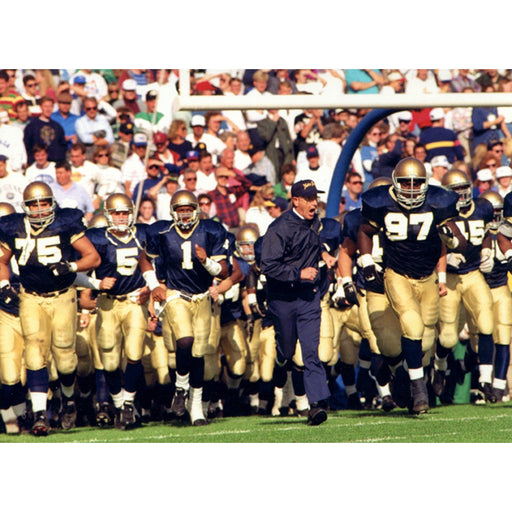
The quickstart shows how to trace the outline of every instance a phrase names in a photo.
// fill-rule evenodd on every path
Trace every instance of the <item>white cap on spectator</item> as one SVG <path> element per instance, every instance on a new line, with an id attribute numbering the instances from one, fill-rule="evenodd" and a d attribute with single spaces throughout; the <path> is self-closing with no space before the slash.
<path id="1" fill-rule="evenodd" d="M 133 138 L 133 142 L 132 140 L 133 145 L 138 146 L 146 146 L 148 142 L 148 140 L 146 134 L 142 133 L 136 133 Z"/>
<path id="2" fill-rule="evenodd" d="M 433 157 L 430 162 L 432 167 L 436 167 L 440 166 L 445 168 L 448 169 L 451 167 L 449 162 L 446 156 L 444 155 L 439 155 Z"/>
<path id="3" fill-rule="evenodd" d="M 135 80 L 131 79 L 128 79 L 124 80 L 122 85 L 122 89 L 126 91 L 135 91 L 137 86 L 137 84 Z"/>
<path id="4" fill-rule="evenodd" d="M 493 175 L 491 170 L 487 168 L 478 171 L 476 176 L 478 181 L 492 181 L 494 180 Z"/>
<path id="5" fill-rule="evenodd" d="M 391 81 L 400 80 L 404 80 L 404 78 L 401 74 L 401 73 L 395 71 L 395 72 L 390 73 L 388 76 L 388 80 Z"/>
<path id="6" fill-rule="evenodd" d="M 205 127 L 206 125 L 205 119 L 204 116 L 200 115 L 193 115 L 190 124 L 191 127 L 197 126 L 201 126 Z"/>
<path id="7" fill-rule="evenodd" d="M 442 108 L 433 108 L 430 112 L 430 120 L 433 121 L 437 121 L 445 118 L 444 112 Z"/>
<path id="8" fill-rule="evenodd" d="M 496 169 L 496 177 L 497 179 L 505 177 L 512 177 L 512 169 L 508 166 L 501 166 Z"/>
<path id="9" fill-rule="evenodd" d="M 398 113 L 398 119 L 403 121 L 410 122 L 412 119 L 412 115 L 410 111 L 403 111 Z"/>

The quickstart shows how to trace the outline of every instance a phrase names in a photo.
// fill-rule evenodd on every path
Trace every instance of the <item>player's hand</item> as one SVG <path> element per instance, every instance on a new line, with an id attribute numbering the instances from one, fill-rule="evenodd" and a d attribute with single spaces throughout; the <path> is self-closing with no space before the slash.
<path id="1" fill-rule="evenodd" d="M 218 290 L 217 287 L 218 286 L 210 286 L 209 289 L 209 293 L 214 303 L 218 301 L 220 295 Z"/>
<path id="2" fill-rule="evenodd" d="M 489 248 L 483 248 L 481 251 L 481 255 L 479 268 L 481 272 L 485 273 L 489 273 L 492 271 L 494 264 L 494 259 L 492 254 L 492 250 Z"/>
<path id="3" fill-rule="evenodd" d="M 247 337 L 247 342 L 250 342 L 252 338 L 254 330 L 254 323 L 255 319 L 253 314 L 249 314 L 248 316 L 247 314 L 247 319 L 245 324 L 245 328 Z"/>
<path id="4" fill-rule="evenodd" d="M 6 305 L 10 303 L 18 298 L 18 296 L 15 290 L 11 286 L 8 280 L 2 280 L 0 283 L 0 296 Z"/>
<path id="5" fill-rule="evenodd" d="M 150 332 L 154 332 L 156 328 L 158 321 L 158 317 L 157 319 L 156 315 L 151 315 L 148 317 L 147 326 L 147 331 Z"/>
<path id="6" fill-rule="evenodd" d="M 99 288 L 101 290 L 110 290 L 114 285 L 117 279 L 113 277 L 105 277 L 100 281 Z"/>
<path id="7" fill-rule="evenodd" d="M 310 281 L 314 281 L 318 273 L 318 270 L 312 267 L 309 267 L 302 269 L 300 273 L 300 279 L 303 280 Z"/>
<path id="8" fill-rule="evenodd" d="M 459 240 L 455 237 L 452 228 L 446 224 L 442 224 L 444 225 L 438 226 L 438 232 L 439 236 L 443 242 L 449 249 L 453 249 L 457 248 L 459 244 Z"/>
<path id="9" fill-rule="evenodd" d="M 86 313 L 82 312 L 80 316 L 79 324 L 80 328 L 82 328 L 84 329 L 88 327 L 90 323 L 90 313 Z"/>
<path id="10" fill-rule="evenodd" d="M 207 258 L 207 254 L 204 248 L 201 247 L 197 244 L 195 244 L 195 248 L 196 256 L 201 264 L 203 264 L 205 263 Z"/>
<path id="11" fill-rule="evenodd" d="M 341 283 L 336 286 L 336 290 L 332 296 L 331 299 L 333 303 L 336 308 L 344 308 L 342 309 L 349 307 L 349 304 L 345 297 L 345 293 L 343 287 Z"/>
<path id="12" fill-rule="evenodd" d="M 61 261 L 61 262 L 56 263 L 49 266 L 50 271 L 57 277 L 66 275 L 74 271 L 72 268 L 70 263 L 65 261 Z"/>
<path id="13" fill-rule="evenodd" d="M 458 269 L 461 263 L 465 263 L 466 261 L 465 256 L 460 253 L 449 252 L 447 255 L 447 264 L 451 266 L 456 269 Z"/>
<path id="14" fill-rule="evenodd" d="M 151 296 L 153 300 L 153 301 L 157 302 L 162 303 L 166 301 L 166 290 L 162 287 L 160 286 L 156 288 L 151 292 Z"/>
<path id="15" fill-rule="evenodd" d="M 330 255 L 327 251 L 324 251 L 322 254 L 322 258 L 323 260 L 326 264 L 328 268 L 328 269 L 333 268 L 336 264 L 337 260 L 334 256 Z"/>
<path id="16" fill-rule="evenodd" d="M 350 278 L 345 278 L 350 280 L 348 281 L 343 282 L 342 286 L 345 294 L 345 297 L 347 301 L 350 305 L 354 305 L 359 306 L 359 301 L 357 295 L 357 291 L 354 284 Z"/>
<path id="17" fill-rule="evenodd" d="M 371 255 L 369 254 L 362 254 L 357 260 L 357 265 L 361 267 L 362 269 L 364 279 L 369 282 L 375 280 L 377 277 L 377 270 L 375 264 Z"/>

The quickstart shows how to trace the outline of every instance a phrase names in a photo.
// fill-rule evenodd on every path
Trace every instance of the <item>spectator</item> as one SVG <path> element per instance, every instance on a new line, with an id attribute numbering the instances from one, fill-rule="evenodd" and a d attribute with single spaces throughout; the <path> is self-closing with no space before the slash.
<path id="1" fill-rule="evenodd" d="M 84 102 L 85 115 L 78 118 L 75 123 L 75 128 L 78 139 L 86 146 L 89 158 L 93 155 L 95 145 L 99 145 L 99 141 L 103 139 L 109 144 L 114 144 L 114 138 L 111 126 L 105 117 L 98 113 L 98 101 L 93 97 L 87 97 Z"/>
<path id="2" fill-rule="evenodd" d="M 40 103 L 41 97 L 39 93 L 39 85 L 34 75 L 32 74 L 26 74 L 23 78 L 23 86 L 24 90 L 21 94 L 25 102 L 28 106 L 30 117 L 37 117 L 41 114 L 41 110 Z"/>
<path id="3" fill-rule="evenodd" d="M 197 172 L 199 169 L 199 152 L 194 150 L 193 150 L 186 152 L 186 156 L 185 161 L 188 167 L 189 168 Z"/>
<path id="4" fill-rule="evenodd" d="M 100 204 L 110 195 L 116 193 L 125 193 L 125 189 L 122 180 L 122 174 L 119 168 L 113 167 L 111 164 L 111 159 L 109 147 L 97 147 L 93 155 L 93 160 L 97 167 L 96 193 Z"/>
<path id="5" fill-rule="evenodd" d="M 11 126 L 16 127 L 22 130 L 23 132 L 30 121 L 30 116 L 28 106 L 24 101 L 20 101 L 14 105 L 14 109 L 17 116 L 15 120 L 10 123 Z"/>
<path id="6" fill-rule="evenodd" d="M 421 132 L 419 142 L 425 145 L 427 152 L 427 161 L 430 161 L 434 156 L 445 155 L 450 163 L 455 161 L 464 159 L 464 153 L 457 136 L 455 132 L 444 127 L 444 112 L 442 108 L 435 108 L 430 111 L 430 118 L 432 125 Z"/>
<path id="7" fill-rule="evenodd" d="M 10 84 L 10 79 L 9 75 L 7 71 L 2 69 L 0 72 L 0 110 L 6 111 L 9 116 L 10 120 L 16 120 L 16 114 L 14 108 L 15 104 L 23 100 L 23 99 L 16 89 Z"/>
<path id="8" fill-rule="evenodd" d="M 144 163 L 147 146 L 147 136 L 142 133 L 138 133 L 133 136 L 133 139 L 131 145 L 132 151 L 131 155 L 126 159 L 121 168 L 126 193 L 130 198 L 137 183 L 146 177 L 145 165 Z"/>
<path id="9" fill-rule="evenodd" d="M 160 132 L 167 133 L 171 124 L 170 118 L 159 112 L 156 109 L 158 94 L 157 90 L 152 89 L 147 92 L 145 96 L 145 109 L 135 114 L 134 123 L 138 131 L 143 131 L 150 137 L 156 132 Z"/>
<path id="10" fill-rule="evenodd" d="M 395 167 L 401 159 L 402 151 L 402 145 L 396 134 L 392 134 L 379 142 L 380 151 L 378 156 L 374 161 L 372 167 L 372 174 L 374 179 L 383 176 L 391 178 L 391 175 Z"/>
<path id="11" fill-rule="evenodd" d="M 430 163 L 431 167 L 431 175 L 427 183 L 430 185 L 442 186 L 442 179 L 444 175 L 450 168 L 450 163 L 445 155 L 440 155 L 433 157 Z"/>
<path id="12" fill-rule="evenodd" d="M 152 70 L 142 69 L 131 69 L 127 70 L 123 70 L 119 76 L 118 83 L 121 88 L 126 88 L 126 80 L 132 80 L 135 84 L 134 90 L 136 90 L 138 95 L 141 95 L 144 90 L 145 86 L 154 82 L 154 76 Z M 130 87 L 132 85 L 130 82 Z"/>
<path id="13" fill-rule="evenodd" d="M 510 161 L 504 153 L 504 146 L 501 140 L 492 139 L 488 142 L 487 147 L 489 152 L 498 159 L 498 165 L 508 165 Z"/>
<path id="14" fill-rule="evenodd" d="M 94 199 L 95 189 L 98 178 L 98 169 L 95 163 L 94 163 L 86 159 L 86 151 L 84 145 L 80 143 L 72 145 L 70 152 L 71 167 L 72 175 L 72 180 L 81 185 L 86 190 L 90 197 Z"/>
<path id="15" fill-rule="evenodd" d="M 361 207 L 361 195 L 363 191 L 363 182 L 359 174 L 355 172 L 349 172 L 346 177 L 344 190 L 342 191 L 342 195 L 345 199 L 345 210 L 350 211 Z"/>
<path id="16" fill-rule="evenodd" d="M 84 75 L 79 75 L 74 77 L 72 81 L 72 91 L 73 99 L 71 107 L 71 112 L 76 115 L 79 116 L 83 115 L 83 103 L 87 95 L 86 89 L 85 87 L 86 83 L 86 79 Z"/>
<path id="17" fill-rule="evenodd" d="M 134 133 L 134 126 L 132 121 L 120 123 L 118 134 L 118 138 L 111 147 L 111 162 L 114 167 L 121 168 L 128 157 L 129 154 Z"/>
<path id="18" fill-rule="evenodd" d="M 204 116 L 197 114 L 192 116 L 190 123 L 190 126 L 193 132 L 188 134 L 185 137 L 187 141 L 189 141 L 194 149 L 197 149 L 202 141 L 202 138 L 205 132 L 206 124 Z M 204 150 L 208 150 L 207 149 L 205 144 Z"/>
<path id="19" fill-rule="evenodd" d="M 261 237 L 266 233 L 268 227 L 272 222 L 274 220 L 267 209 L 269 203 L 274 200 L 274 195 L 275 195 L 273 187 L 268 183 L 255 193 L 247 211 L 244 224 L 255 224 L 258 228 Z"/>
<path id="20" fill-rule="evenodd" d="M 55 162 L 65 160 L 67 148 L 67 144 L 62 126 L 51 118 L 53 112 L 54 100 L 48 96 L 41 99 L 41 114 L 38 118 L 33 118 L 25 128 L 23 139 L 28 157 L 28 164 L 33 164 L 33 147 L 37 144 L 42 144 L 48 146 L 48 159 Z"/>
<path id="21" fill-rule="evenodd" d="M 280 197 L 285 199 L 290 202 L 291 198 L 291 190 L 292 186 L 295 181 L 297 173 L 296 166 L 291 163 L 289 164 L 285 164 L 281 169 L 281 179 L 279 183 L 275 185 L 274 189 L 276 197 Z"/>
<path id="22" fill-rule="evenodd" d="M 106 101 L 111 105 L 112 105 L 119 99 L 120 89 L 118 84 L 116 83 L 109 83 L 107 86 L 107 96 Z"/>
<path id="23" fill-rule="evenodd" d="M 481 92 L 481 87 L 469 74 L 469 69 L 457 69 L 457 75 L 452 78 L 450 83 L 452 92 L 464 92 L 465 89 L 469 88 L 471 92 Z"/>
<path id="24" fill-rule="evenodd" d="M 320 165 L 329 169 L 332 175 L 338 161 L 346 134 L 346 128 L 336 123 L 329 123 L 325 126 L 322 138 L 317 144 L 317 148 L 319 155 L 319 163 Z M 381 131 L 375 128 L 370 131 L 370 137 L 374 137 L 374 133 L 379 133 L 379 139 Z"/>
<path id="25" fill-rule="evenodd" d="M 9 121 L 9 117 L 6 111 L 0 110 L 0 152 L 8 157 L 8 169 L 16 171 L 21 171 L 25 166 L 27 162 L 27 151 L 26 153 L 23 137 L 24 137 L 23 132 L 20 128 L 7 124 Z"/>
<path id="26" fill-rule="evenodd" d="M 234 151 L 226 147 L 222 152 L 220 156 L 220 164 L 224 165 L 227 169 L 234 172 L 237 176 L 244 176 L 244 172 L 234 166 Z M 246 211 L 249 205 L 250 199 L 249 193 L 247 193 L 238 198 L 236 205 L 238 207 L 241 218 L 243 220 Z M 241 184 L 236 178 L 230 178 L 227 186 L 233 186 Z"/>
<path id="27" fill-rule="evenodd" d="M 72 147 L 70 146 L 78 142 L 78 138 L 76 133 L 75 124 L 79 116 L 76 115 L 70 112 L 71 106 L 73 99 L 70 93 L 60 93 L 57 98 L 58 109 L 50 115 L 51 119 L 55 121 L 61 125 L 64 131 L 66 141 L 68 150 Z"/>
<path id="28" fill-rule="evenodd" d="M 478 171 L 476 175 L 476 179 L 474 183 L 473 192 L 473 198 L 478 198 L 481 194 L 490 190 L 497 191 L 497 187 L 494 186 L 494 182 L 493 173 L 491 169 L 485 168 Z"/>
<path id="29" fill-rule="evenodd" d="M 472 136 L 472 107 L 456 107 L 447 112 L 445 116 L 445 127 L 456 132 L 459 141 L 464 151 L 465 155 L 464 160 L 469 164 L 471 160 L 471 152 L 472 144 L 471 140 Z M 472 90 L 470 87 L 465 87 L 462 92 L 471 94 Z"/>
<path id="30" fill-rule="evenodd" d="M 249 149 L 251 145 L 251 140 L 248 133 L 245 131 L 239 131 L 236 136 L 235 162 L 234 163 L 235 167 L 242 170 L 249 166 L 252 162 L 251 158 L 249 154 Z"/>
<path id="31" fill-rule="evenodd" d="M 295 146 L 295 152 L 298 170 L 302 164 L 306 163 L 306 151 L 309 146 L 314 145 L 316 146 L 320 141 L 323 134 L 324 128 L 322 117 L 323 112 L 322 109 L 306 109 L 303 113 L 297 116 L 295 120 L 295 128 L 296 138 L 294 142 Z"/>
<path id="32" fill-rule="evenodd" d="M 167 173 L 169 174 L 164 174 L 158 184 L 153 187 L 148 191 L 148 195 L 156 204 L 156 214 L 157 220 L 173 220 L 170 211 L 170 203 L 172 196 L 179 188 L 178 178 L 178 174 Z"/>
<path id="33" fill-rule="evenodd" d="M 347 92 L 350 94 L 378 94 L 380 89 L 385 83 L 385 79 L 379 69 L 347 69 L 345 72 L 345 78 L 347 86 Z"/>
<path id="34" fill-rule="evenodd" d="M 199 155 L 199 164 L 197 174 L 198 181 L 197 182 L 197 187 L 202 190 L 212 190 L 216 187 L 217 183 L 215 176 L 215 170 L 212 161 L 211 155 L 207 152 L 200 152 Z"/>
<path id="35" fill-rule="evenodd" d="M 263 141 L 261 140 L 257 130 L 257 123 L 267 117 L 267 112 L 265 109 L 251 110 L 245 110 L 246 128 L 252 142 L 263 146 Z M 253 74 L 252 81 L 253 86 L 246 95 L 249 98 L 261 98 L 270 95 L 270 93 L 266 91 L 269 77 L 268 72 L 262 70 L 258 70 Z"/>
<path id="36" fill-rule="evenodd" d="M 131 197 L 134 203 L 137 204 L 137 199 L 148 195 L 148 191 L 160 182 L 164 173 L 169 171 L 164 170 L 164 164 L 158 157 L 158 155 L 152 155 L 147 159 L 146 170 L 146 176 L 144 180 L 138 182 L 135 186 Z M 142 185 L 142 191 L 138 190 Z"/>
<path id="37" fill-rule="evenodd" d="M 392 95 L 402 93 L 404 92 L 405 79 L 402 74 L 398 71 L 393 71 L 388 74 L 385 80 L 385 84 L 380 88 L 379 94 L 384 95 Z"/>
<path id="38" fill-rule="evenodd" d="M 311 69 L 299 69 L 294 72 L 294 77 L 296 88 L 299 93 L 316 94 L 321 94 L 324 88 L 327 84 L 326 80 Z"/>
<path id="39" fill-rule="evenodd" d="M 216 207 L 217 215 L 223 224 L 225 224 L 229 230 L 233 231 L 240 226 L 240 218 L 236 204 L 236 199 L 248 191 L 251 185 L 251 181 L 244 177 L 237 177 L 233 171 L 229 171 L 225 166 L 220 165 L 215 172 L 215 177 L 218 185 L 209 193 Z M 226 186 L 230 177 L 236 178 L 241 184 L 237 186 L 231 187 Z"/>
<path id="40" fill-rule="evenodd" d="M 187 129 L 185 121 L 181 119 L 176 119 L 172 121 L 168 134 L 168 139 L 167 146 L 169 150 L 174 152 L 178 156 L 173 163 L 179 166 L 184 166 L 187 152 L 193 150 L 193 143 L 189 140 L 187 140 Z"/>
<path id="41" fill-rule="evenodd" d="M 201 193 L 205 193 L 205 190 L 198 189 L 197 184 L 197 172 L 190 169 L 185 169 L 179 179 L 180 184 L 182 189 L 187 190 L 193 193 L 197 198 Z"/>
<path id="42" fill-rule="evenodd" d="M 226 110 L 221 112 L 227 122 L 232 121 L 230 122 L 239 128 L 237 129 L 245 131 L 247 129 L 245 119 L 242 110 Z M 235 77 L 231 77 L 228 82 L 228 87 L 226 91 L 224 91 L 224 96 L 243 96 L 243 86 L 242 82 L 239 78 Z"/>
<path id="43" fill-rule="evenodd" d="M 497 190 L 500 195 L 504 198 L 508 193 L 512 191 L 512 169 L 508 166 L 501 166 L 496 169 Z"/>
<path id="44" fill-rule="evenodd" d="M 33 148 L 34 163 L 26 169 L 25 174 L 28 183 L 35 181 L 41 181 L 50 185 L 56 182 L 55 169 L 55 162 L 50 162 L 48 159 L 48 152 L 46 146 L 36 144 Z"/>
<path id="45" fill-rule="evenodd" d="M 319 203 L 323 203 L 325 205 L 327 203 L 328 193 L 332 176 L 332 172 L 329 168 L 320 165 L 319 152 L 315 146 L 310 146 L 307 150 L 307 166 L 297 166 L 297 175 L 295 181 L 296 182 L 307 180 L 313 180 L 316 186 L 321 192 L 319 192 L 318 199 Z"/>
<path id="46" fill-rule="evenodd" d="M 261 146 L 254 145 L 248 150 L 251 157 L 251 163 L 247 168 L 243 170 L 244 175 L 251 181 L 254 187 L 259 187 L 267 183 L 274 185 L 277 183 L 277 173 L 270 159 L 265 155 L 264 148 Z"/>
<path id="47" fill-rule="evenodd" d="M 420 69 L 416 70 L 410 70 L 406 75 L 405 94 L 435 94 L 439 93 L 439 88 L 436 81 L 434 73 L 428 69 Z"/>
<path id="48" fill-rule="evenodd" d="M 90 69 L 79 69 L 69 80 L 74 80 L 75 78 L 82 77 L 85 81 L 84 88 L 86 97 L 94 97 L 98 103 L 106 99 L 108 94 L 108 89 L 106 81 L 100 73 L 94 72 Z"/>
<path id="49" fill-rule="evenodd" d="M 289 208 L 289 202 L 284 199 L 280 197 L 275 197 L 269 201 L 265 201 L 265 205 L 272 219 L 278 218 L 279 216 Z"/>
<path id="50" fill-rule="evenodd" d="M 155 205 L 152 199 L 148 197 L 143 197 L 141 200 L 140 206 L 138 211 L 137 220 L 136 222 L 144 224 L 152 224 L 157 221 L 154 215 L 155 211 Z"/>
<path id="51" fill-rule="evenodd" d="M 84 214 L 85 219 L 88 223 L 92 219 L 95 209 L 91 200 L 91 197 L 84 187 L 73 181 L 71 167 L 68 162 L 64 161 L 56 162 L 55 170 L 56 176 L 56 182 L 51 185 L 57 204 L 62 208 L 79 208 Z"/>
<path id="52" fill-rule="evenodd" d="M 8 157 L 4 154 L 0 154 L 0 202 L 4 202 L 12 205 L 19 214 L 23 212 L 22 206 L 23 202 L 23 192 L 29 181 L 20 173 L 8 171 L 7 166 Z"/>
<path id="53" fill-rule="evenodd" d="M 144 105 L 138 98 L 136 88 L 137 90 L 137 84 L 134 80 L 129 78 L 120 83 L 121 91 L 121 98 L 120 98 L 112 104 L 113 108 L 117 109 L 122 106 L 127 108 L 135 115 L 144 110 Z"/>
<path id="54" fill-rule="evenodd" d="M 171 151 L 168 146 L 169 142 L 166 134 L 162 132 L 156 132 L 153 136 L 153 142 L 156 148 L 156 152 L 161 160 L 165 163 L 175 165 L 182 165 L 182 160 L 179 154 L 174 151 Z"/>
<path id="55" fill-rule="evenodd" d="M 216 220 L 220 220 L 216 216 L 216 210 L 211 198 L 210 195 L 203 193 L 204 194 L 199 194 L 198 199 L 198 203 L 202 213 L 204 214 L 206 218 L 211 218 Z"/>
<path id="56" fill-rule="evenodd" d="M 287 82 L 289 85 L 291 94 L 297 94 L 298 90 L 294 79 L 290 75 L 289 70 L 283 69 L 274 69 L 269 74 L 268 81 L 266 90 L 272 94 L 278 94 L 279 87 L 283 82 Z"/>

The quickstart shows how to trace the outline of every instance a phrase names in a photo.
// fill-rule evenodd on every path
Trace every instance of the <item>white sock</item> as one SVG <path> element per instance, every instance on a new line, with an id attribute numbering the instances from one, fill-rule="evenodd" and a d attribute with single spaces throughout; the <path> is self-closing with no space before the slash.
<path id="1" fill-rule="evenodd" d="M 389 384 L 384 385 L 386 386 L 381 386 L 377 384 L 377 387 L 380 398 L 382 398 L 385 396 L 391 395 Z"/>
<path id="2" fill-rule="evenodd" d="M 24 402 L 21 403 L 13 406 L 14 413 L 15 413 L 17 417 L 24 415 L 26 412 L 26 403 Z"/>
<path id="3" fill-rule="evenodd" d="M 250 406 L 253 407 L 258 407 L 259 405 L 259 396 L 256 392 L 255 394 L 250 394 L 249 396 Z"/>
<path id="4" fill-rule="evenodd" d="M 307 399 L 306 395 L 301 395 L 303 396 L 296 396 L 296 407 L 297 411 L 301 411 L 309 409 L 309 402 Z"/>
<path id="5" fill-rule="evenodd" d="M 189 374 L 183 375 L 183 376 L 178 373 L 176 373 L 176 382 L 175 384 L 176 388 L 180 388 L 186 391 L 188 391 L 190 386 L 189 385 Z"/>
<path id="6" fill-rule="evenodd" d="M 410 369 L 408 371 L 409 376 L 411 381 L 414 380 L 422 379 L 424 376 L 423 368 L 421 366 L 420 368 Z"/>
<path id="7" fill-rule="evenodd" d="M 2 418 L 5 424 L 6 423 L 10 421 L 15 421 L 17 417 L 12 407 L 7 408 L 9 409 L 2 409 L 0 410 Z"/>
<path id="8" fill-rule="evenodd" d="M 371 365 L 371 361 L 365 360 L 363 360 L 359 359 L 359 364 L 360 368 L 367 369 L 369 369 Z"/>
<path id="9" fill-rule="evenodd" d="M 479 382 L 482 383 L 491 383 L 492 379 L 493 365 L 485 364 L 480 364 L 479 367 L 480 376 L 479 377 Z"/>
<path id="10" fill-rule="evenodd" d="M 505 390 L 507 382 L 505 379 L 500 379 L 494 378 L 493 383 L 493 387 L 500 390 Z"/>
<path id="11" fill-rule="evenodd" d="M 30 392 L 30 397 L 32 404 L 32 406 L 34 413 L 42 411 L 46 411 L 47 407 L 47 392 Z"/>
<path id="12" fill-rule="evenodd" d="M 122 407 L 124 402 L 124 394 L 122 389 L 118 394 L 115 394 L 115 395 L 111 393 L 111 396 L 115 407 L 118 409 Z"/>
<path id="13" fill-rule="evenodd" d="M 435 354 L 434 364 L 434 368 L 439 371 L 443 371 L 446 372 L 448 367 L 447 362 L 447 357 L 440 358 L 436 355 Z"/>
<path id="14" fill-rule="evenodd" d="M 68 399 L 73 397 L 74 393 L 74 385 L 69 386 L 65 386 L 61 384 L 61 390 L 64 397 L 68 398 Z"/>
<path id="15" fill-rule="evenodd" d="M 124 401 L 129 401 L 133 402 L 135 397 L 136 392 L 127 392 L 125 389 L 124 391 Z"/>

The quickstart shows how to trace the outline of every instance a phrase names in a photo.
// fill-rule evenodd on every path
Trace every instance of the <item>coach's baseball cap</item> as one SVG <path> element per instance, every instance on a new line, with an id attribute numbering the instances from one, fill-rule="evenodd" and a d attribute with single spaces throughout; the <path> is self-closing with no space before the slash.
<path id="1" fill-rule="evenodd" d="M 313 180 L 302 180 L 293 184 L 291 189 L 291 193 L 292 197 L 297 197 L 310 198 L 318 196 L 318 194 L 323 193 L 325 191 L 318 190 Z"/>

